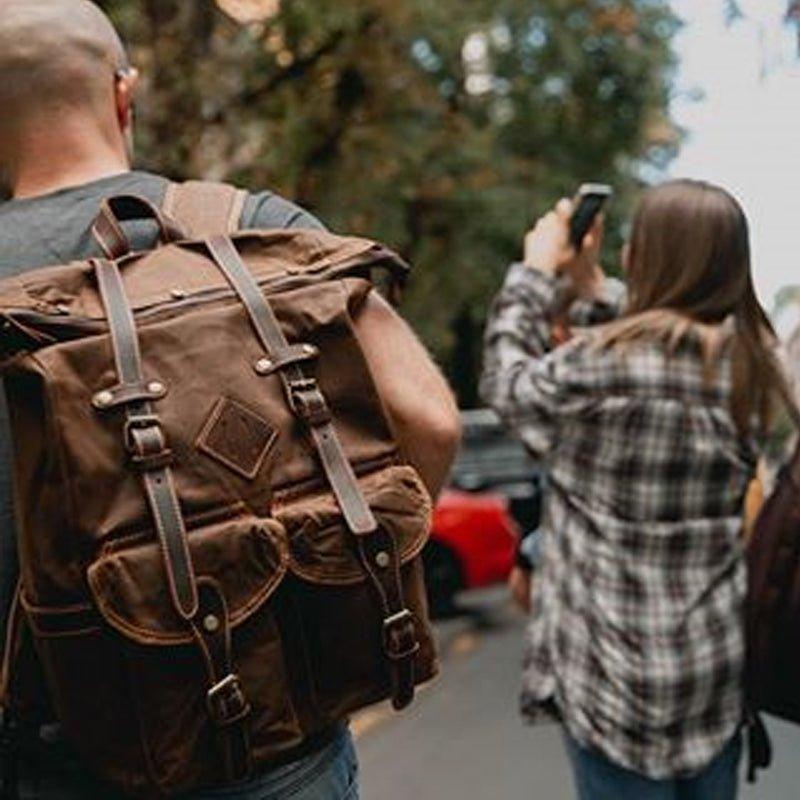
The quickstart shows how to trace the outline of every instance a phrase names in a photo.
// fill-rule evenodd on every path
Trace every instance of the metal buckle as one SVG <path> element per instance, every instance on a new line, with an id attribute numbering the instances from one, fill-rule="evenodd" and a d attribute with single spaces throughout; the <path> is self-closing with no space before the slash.
<path id="1" fill-rule="evenodd" d="M 383 635 L 384 647 L 387 657 L 393 660 L 402 660 L 414 655 L 421 648 L 416 635 L 416 630 L 413 613 L 409 609 L 405 608 L 399 612 L 383 620 Z M 397 641 L 406 634 L 410 638 L 411 644 L 403 650 L 395 650 L 392 633 L 397 630 Z"/>
<path id="2" fill-rule="evenodd" d="M 250 705 L 246 698 L 238 675 L 231 673 L 208 690 L 206 697 L 207 706 L 212 720 L 219 726 L 225 726 L 235 723 L 250 713 Z"/>
<path id="3" fill-rule="evenodd" d="M 413 616 L 410 610 L 405 607 L 403 610 L 383 620 L 384 630 L 397 624 L 402 622 L 409 621 L 413 623 Z"/>
<path id="4" fill-rule="evenodd" d="M 134 452 L 136 446 L 131 435 L 133 430 L 145 430 L 153 428 L 158 428 L 163 438 L 163 431 L 159 417 L 153 414 L 146 414 L 144 415 L 129 417 L 126 421 L 124 427 L 124 438 L 126 447 L 129 452 Z"/>
<path id="5" fill-rule="evenodd" d="M 315 378 L 304 378 L 297 380 L 291 380 L 287 382 L 289 402 L 295 414 L 313 427 L 321 426 L 331 421 L 330 410 Z"/>

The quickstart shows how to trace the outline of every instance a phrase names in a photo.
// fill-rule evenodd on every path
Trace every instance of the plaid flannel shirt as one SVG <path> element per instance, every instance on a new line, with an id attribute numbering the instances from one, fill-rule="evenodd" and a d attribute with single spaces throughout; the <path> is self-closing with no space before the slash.
<path id="1" fill-rule="evenodd" d="M 526 637 L 522 709 L 531 721 L 556 714 L 579 743 L 596 749 L 613 762 L 655 779 L 688 776 L 708 765 L 734 734 L 742 719 L 743 617 L 746 577 L 741 536 L 743 500 L 757 463 L 756 445 L 740 436 L 730 415 L 730 358 L 723 354 L 710 380 L 697 344 L 689 339 L 671 353 L 655 342 L 601 349 L 593 346 L 591 329 L 551 351 L 551 320 L 559 298 L 554 280 L 523 265 L 513 265 L 491 312 L 487 329 L 482 395 L 544 463 L 549 481 L 543 517 L 543 561 L 533 580 L 533 614 Z M 619 293 L 580 312 L 587 323 L 613 318 L 621 299 Z"/>

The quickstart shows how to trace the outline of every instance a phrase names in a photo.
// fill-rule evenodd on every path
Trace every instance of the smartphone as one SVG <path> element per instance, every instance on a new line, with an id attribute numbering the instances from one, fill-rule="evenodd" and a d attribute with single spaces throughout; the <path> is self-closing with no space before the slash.
<path id="1" fill-rule="evenodd" d="M 570 241 L 576 250 L 580 250 L 584 238 L 598 215 L 613 193 L 612 187 L 606 184 L 594 183 L 587 183 L 580 186 L 575 199 L 575 209 L 570 220 Z"/>

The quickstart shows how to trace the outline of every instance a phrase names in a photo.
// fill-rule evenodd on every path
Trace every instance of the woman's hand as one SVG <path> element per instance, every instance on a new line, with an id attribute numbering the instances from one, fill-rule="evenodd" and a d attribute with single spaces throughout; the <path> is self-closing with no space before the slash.
<path id="1" fill-rule="evenodd" d="M 508 589 L 515 604 L 524 612 L 528 614 L 531 612 L 531 580 L 532 572 L 518 565 L 513 567 L 507 582 Z"/>
<path id="2" fill-rule="evenodd" d="M 534 227 L 525 237 L 524 264 L 554 277 L 566 275 L 570 278 L 573 288 L 578 296 L 589 298 L 597 297 L 602 288 L 604 274 L 598 262 L 602 243 L 603 227 L 602 214 L 598 216 L 585 237 L 580 251 L 576 252 L 569 240 L 569 224 L 574 204 L 568 199 L 562 199 L 553 210 L 538 220 Z"/>

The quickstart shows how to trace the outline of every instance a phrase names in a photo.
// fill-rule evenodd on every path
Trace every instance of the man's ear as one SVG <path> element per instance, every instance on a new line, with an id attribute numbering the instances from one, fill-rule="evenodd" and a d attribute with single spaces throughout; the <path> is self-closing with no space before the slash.
<path id="1" fill-rule="evenodd" d="M 117 119 L 122 134 L 128 134 L 132 126 L 133 107 L 136 89 L 139 79 L 139 72 L 136 68 L 130 67 L 117 72 L 115 90 L 115 98 Z"/>

